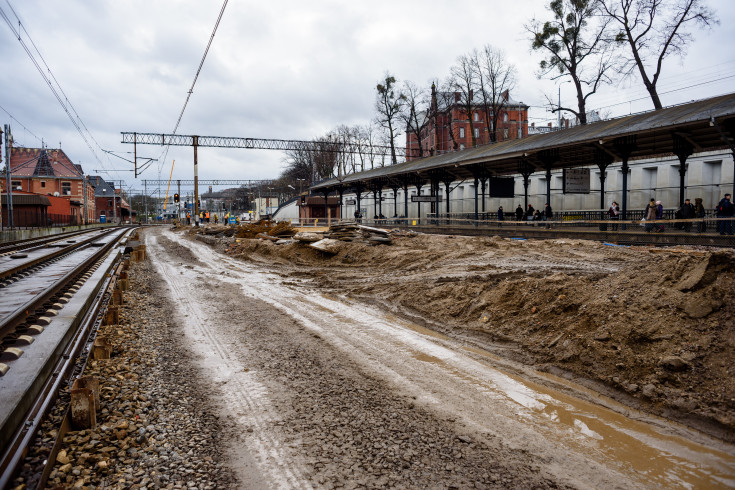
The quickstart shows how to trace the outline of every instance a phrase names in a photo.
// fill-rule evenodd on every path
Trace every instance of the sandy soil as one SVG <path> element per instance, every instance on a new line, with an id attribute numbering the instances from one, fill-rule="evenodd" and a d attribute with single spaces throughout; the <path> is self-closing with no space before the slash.
<path id="1" fill-rule="evenodd" d="M 732 321 L 735 305 L 735 252 L 687 248 L 665 249 L 611 246 L 589 241 L 556 240 L 542 241 L 426 235 L 397 236 L 390 247 L 341 242 L 337 255 L 324 254 L 301 244 L 277 245 L 263 240 L 245 240 L 225 246 L 228 254 L 241 259 L 279 267 L 288 275 L 328 291 L 380 305 L 442 333 L 471 342 L 497 354 L 581 382 L 628 405 L 678 421 L 729 441 L 735 440 L 735 325 Z"/>
<path id="2" fill-rule="evenodd" d="M 174 306 L 170 317 L 182 327 L 182 341 L 191 347 L 196 365 L 187 367 L 211 377 L 209 397 L 235 430 L 221 436 L 230 446 L 230 460 L 244 488 L 261 487 L 403 487 L 424 488 L 593 487 L 618 488 L 683 485 L 699 487 L 735 484 L 735 447 L 694 430 L 636 410 L 599 394 L 606 390 L 648 408 L 656 407 L 637 390 L 631 394 L 593 374 L 573 370 L 575 355 L 557 361 L 547 353 L 574 348 L 577 335 L 602 344 L 625 346 L 625 340 L 606 339 L 590 326 L 578 333 L 573 327 L 585 310 L 609 308 L 591 299 L 592 293 L 625 271 L 641 269 L 646 258 L 669 259 L 655 252 L 581 243 L 533 243 L 490 238 L 400 237 L 389 247 L 343 242 L 337 255 L 325 255 L 302 244 L 280 245 L 258 240 L 200 239 L 158 228 L 145 232 L 149 255 L 169 290 L 159 290 Z M 688 375 L 698 362 L 675 352 L 687 368 L 672 361 L 652 368 Z M 589 382 L 596 391 L 537 368 Z M 527 328 L 544 317 L 547 324 L 536 342 L 539 327 Z M 550 308 L 557 302 L 576 306 L 565 311 Z M 614 365 L 615 376 L 628 376 L 624 369 Z M 553 315 L 567 318 L 551 328 Z M 724 433 L 720 423 L 706 425 Z M 672 339 L 646 341 L 658 345 Z"/>

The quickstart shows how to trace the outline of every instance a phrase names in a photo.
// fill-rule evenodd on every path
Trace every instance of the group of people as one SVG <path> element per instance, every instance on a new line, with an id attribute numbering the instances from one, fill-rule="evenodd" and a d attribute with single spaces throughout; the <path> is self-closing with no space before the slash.
<path id="1" fill-rule="evenodd" d="M 543 212 L 537 210 L 529 203 L 525 212 L 523 207 L 519 204 L 515 211 L 515 216 L 517 221 L 545 221 L 553 219 L 553 211 L 549 203 L 546 203 Z M 501 205 L 498 210 L 498 221 L 504 221 L 504 212 Z"/>
<path id="2" fill-rule="evenodd" d="M 689 233 L 696 222 L 697 234 L 706 231 L 706 224 L 703 218 L 707 215 L 702 198 L 696 198 L 693 205 L 690 199 L 686 199 L 680 208 L 674 214 L 675 220 L 701 220 L 695 222 L 691 221 L 683 221 L 676 223 L 675 227 Z M 735 205 L 731 201 L 731 194 L 726 193 L 715 208 L 716 218 L 725 218 L 717 220 L 717 232 L 721 235 L 733 235 L 733 218 L 735 214 Z M 644 211 L 642 223 L 647 232 L 664 232 L 664 224 L 655 222 L 662 220 L 664 216 L 664 210 L 661 200 L 657 201 L 652 198 Z M 614 201 L 608 210 L 609 220 L 619 219 L 620 211 L 618 204 Z"/>
<path id="3" fill-rule="evenodd" d="M 684 221 L 677 223 L 676 227 L 690 233 L 695 223 L 697 234 L 706 231 L 706 224 L 703 219 L 706 213 L 702 198 L 696 198 L 693 205 L 690 199 L 686 199 L 682 205 L 675 213 L 675 220 L 689 220 L 700 219 L 700 221 Z M 731 200 L 731 194 L 727 193 L 720 201 L 715 209 L 717 218 L 730 218 L 728 219 L 718 219 L 717 224 L 717 230 L 720 235 L 733 235 L 733 218 L 735 214 L 735 205 Z M 661 201 L 652 198 L 644 211 L 642 223 L 647 232 L 664 232 L 664 225 L 660 222 L 664 217 L 664 209 Z M 545 221 L 553 219 L 553 212 L 550 204 L 546 203 L 543 212 L 537 210 L 529 203 L 526 210 L 519 204 L 515 211 L 515 217 L 517 221 Z M 617 221 L 621 218 L 620 205 L 614 200 L 608 210 L 608 220 Z M 496 213 L 498 221 L 505 221 L 505 213 L 501 205 Z M 612 230 L 617 230 L 617 222 L 612 225 Z"/>
<path id="4" fill-rule="evenodd" d="M 212 213 L 210 217 L 210 211 L 200 211 L 198 218 L 200 224 L 209 223 L 213 220 L 214 224 L 219 224 L 219 217 L 217 213 Z M 222 218 L 223 224 L 229 224 L 230 220 L 230 214 L 228 211 Z M 191 225 L 191 212 L 187 211 L 186 217 L 187 225 Z M 239 217 L 236 217 L 236 224 L 239 224 Z"/>

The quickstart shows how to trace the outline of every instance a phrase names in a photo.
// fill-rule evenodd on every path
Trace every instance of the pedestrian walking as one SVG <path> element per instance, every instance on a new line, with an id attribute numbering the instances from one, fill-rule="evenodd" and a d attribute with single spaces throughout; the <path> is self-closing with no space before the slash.
<path id="1" fill-rule="evenodd" d="M 497 218 L 499 222 L 500 222 L 504 221 L 504 213 L 503 208 L 501 205 L 498 209 L 497 214 Z M 503 224 L 499 223 L 499 226 L 503 226 L 501 225 Z"/>
<path id="2" fill-rule="evenodd" d="M 549 203 L 546 203 L 542 217 L 543 221 L 551 221 L 553 218 L 553 211 Z M 547 223 L 546 228 L 550 229 L 551 225 Z"/>
<path id="3" fill-rule="evenodd" d="M 524 212 L 522 206 L 519 204 L 515 211 L 516 220 L 520 222 L 523 218 Z"/>
<path id="4" fill-rule="evenodd" d="M 733 226 L 732 219 L 735 214 L 735 206 L 731 201 L 731 195 L 727 192 L 719 202 L 716 209 L 718 218 L 726 218 L 718 220 L 718 231 L 720 235 L 733 235 Z"/>

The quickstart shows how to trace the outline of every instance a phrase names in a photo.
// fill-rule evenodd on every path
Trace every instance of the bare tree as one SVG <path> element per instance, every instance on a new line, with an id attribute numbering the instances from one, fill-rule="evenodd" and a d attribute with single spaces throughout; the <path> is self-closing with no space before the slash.
<path id="1" fill-rule="evenodd" d="M 463 55 L 457 58 L 457 63 L 450 68 L 450 76 L 448 80 L 448 85 L 452 88 L 452 92 L 459 94 L 459 99 L 457 103 L 466 115 L 469 122 L 473 148 L 477 144 L 474 129 L 474 124 L 472 114 L 475 106 L 474 99 L 474 90 L 476 86 L 476 74 L 471 56 Z"/>
<path id="2" fill-rule="evenodd" d="M 400 91 L 396 92 L 396 78 L 386 71 L 384 80 L 376 86 L 376 96 L 375 107 L 378 114 L 377 121 L 387 132 L 386 136 L 391 149 L 391 161 L 393 165 L 397 163 L 395 148 L 395 139 L 401 132 L 398 125 L 396 124 L 405 103 L 405 97 Z"/>
<path id="3" fill-rule="evenodd" d="M 435 125 L 439 128 L 438 114 L 446 114 L 446 118 L 444 122 L 447 126 L 448 131 L 452 144 L 453 149 L 456 150 L 460 147 L 455 133 L 454 122 L 454 113 L 453 108 L 457 102 L 457 98 L 453 89 L 453 84 L 449 81 L 445 81 L 436 92 L 436 108 L 432 112 L 432 116 L 435 121 Z"/>
<path id="4" fill-rule="evenodd" d="M 577 97 L 577 109 L 561 107 L 553 101 L 553 97 L 547 97 L 553 113 L 561 110 L 570 112 L 576 115 L 581 124 L 586 124 L 586 103 L 588 98 L 595 93 L 602 84 L 611 82 L 608 72 L 614 67 L 610 45 L 606 42 L 609 38 L 610 18 L 600 16 L 600 0 L 552 0 L 549 6 L 553 19 L 542 24 L 535 19 L 524 28 L 532 35 L 531 46 L 533 50 L 540 50 L 546 54 L 546 58 L 540 62 L 540 70 L 539 77 L 547 76 L 553 80 L 566 76 L 570 77 L 575 86 Z"/>
<path id="5" fill-rule="evenodd" d="M 504 92 L 510 93 L 515 87 L 516 81 L 516 68 L 506 60 L 504 51 L 487 44 L 481 52 L 474 51 L 472 55 L 473 68 L 476 72 L 477 86 L 482 102 L 483 111 L 485 115 L 485 120 L 488 124 L 489 138 L 491 142 L 497 142 L 497 130 L 499 119 L 508 100 L 503 96 Z"/>
<path id="6" fill-rule="evenodd" d="M 421 106 L 427 105 L 426 95 L 426 91 L 410 81 L 405 81 L 403 93 L 405 97 L 404 109 L 401 114 L 401 117 L 406 126 L 406 131 L 411 134 L 415 135 L 418 146 L 418 158 L 423 157 L 423 148 L 422 133 L 430 122 L 428 111 L 421 110 Z"/>
<path id="7" fill-rule="evenodd" d="M 686 30 L 692 25 L 708 28 L 720 22 L 715 18 L 715 13 L 706 6 L 703 0 L 601 0 L 602 9 L 617 24 L 620 30 L 614 38 L 619 44 L 627 44 L 630 51 L 628 57 L 624 60 L 623 73 L 629 75 L 637 69 L 656 109 L 661 109 L 662 105 L 656 88 L 661 72 L 664 59 L 670 55 L 683 56 L 688 43 L 692 40 L 692 34 Z M 647 63 L 652 63 L 652 67 L 647 67 Z"/>

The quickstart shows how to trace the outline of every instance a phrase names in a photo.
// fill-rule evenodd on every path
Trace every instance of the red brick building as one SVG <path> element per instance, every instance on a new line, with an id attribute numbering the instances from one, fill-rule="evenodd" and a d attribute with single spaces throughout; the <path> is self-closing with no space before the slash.
<path id="1" fill-rule="evenodd" d="M 14 191 L 21 190 L 30 193 L 53 197 L 60 197 L 69 204 L 54 200 L 48 214 L 68 214 L 69 218 L 63 220 L 68 223 L 79 223 L 90 222 L 95 219 L 95 207 L 94 190 L 85 177 L 81 165 L 74 164 L 61 149 L 49 149 L 27 148 L 11 148 L 10 166 L 11 172 L 11 186 Z M 0 184 L 4 193 L 6 183 L 4 178 Z"/>
<path id="2" fill-rule="evenodd" d="M 419 116 L 419 120 L 425 123 L 420 133 L 424 157 L 472 147 L 473 141 L 472 132 L 474 132 L 476 145 L 491 143 L 492 117 L 488 120 L 482 100 L 470 93 L 473 103 L 473 110 L 468 115 L 460 93 L 437 93 L 435 85 L 432 84 L 431 107 Z M 528 106 L 518 101 L 512 100 L 506 90 L 502 96 L 504 100 L 503 107 L 499 115 L 496 136 L 498 141 L 528 137 Z M 416 133 L 409 126 L 406 130 L 406 151 L 408 161 L 419 157 L 419 143 Z"/>
<path id="3" fill-rule="evenodd" d="M 132 215 L 131 208 L 129 204 L 120 193 L 120 189 L 115 189 L 113 184 L 106 181 L 99 176 L 91 176 L 89 180 L 94 189 L 96 216 L 97 221 L 104 214 L 106 223 L 132 221 Z"/>

